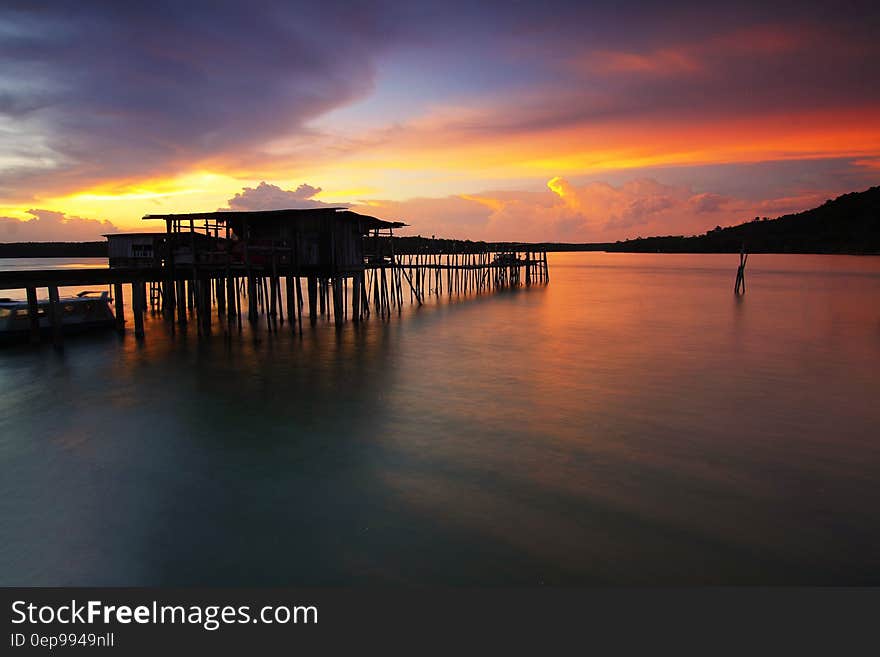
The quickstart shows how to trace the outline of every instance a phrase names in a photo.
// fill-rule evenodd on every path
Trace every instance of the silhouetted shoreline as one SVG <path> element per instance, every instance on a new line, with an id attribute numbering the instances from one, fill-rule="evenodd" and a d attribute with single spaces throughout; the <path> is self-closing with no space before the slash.
<path id="1" fill-rule="evenodd" d="M 96 241 L 94 242 L 30 242 L 0 243 L 0 258 L 65 258 L 88 257 L 107 257 L 107 241 Z"/>
<path id="2" fill-rule="evenodd" d="M 514 250 L 525 246 L 554 252 L 593 251 L 639 253 L 739 253 L 743 247 L 751 253 L 869 255 L 880 255 L 880 185 L 864 191 L 845 194 L 816 208 L 772 219 L 757 217 L 750 221 L 724 228 L 718 226 L 704 234 L 692 236 L 657 236 L 607 243 L 511 242 L 489 242 L 413 236 L 393 238 L 395 253 L 408 254 L 430 251 L 484 252 L 488 250 Z M 32 258 L 107 257 L 107 242 L 36 242 L 0 243 L 0 258 Z"/>
<path id="3" fill-rule="evenodd" d="M 701 235 L 689 236 L 655 236 L 608 243 L 531 243 L 531 246 L 553 252 L 580 251 L 594 251 L 636 253 L 739 253 L 743 247 L 751 253 L 786 254 L 880 255 L 880 187 L 873 187 L 865 191 L 845 194 L 816 208 L 775 218 L 757 217 L 750 221 L 724 228 L 718 226 Z M 413 252 L 421 248 L 428 248 L 431 241 L 423 238 L 400 238 L 394 245 L 401 252 Z M 516 243 L 503 243 L 513 247 Z"/>

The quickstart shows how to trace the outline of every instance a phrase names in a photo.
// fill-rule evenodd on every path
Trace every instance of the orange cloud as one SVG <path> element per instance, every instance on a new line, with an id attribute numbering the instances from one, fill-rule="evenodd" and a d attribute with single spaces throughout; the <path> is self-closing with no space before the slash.
<path id="1" fill-rule="evenodd" d="M 794 159 L 849 158 L 869 159 L 880 153 L 880 108 L 871 107 L 818 111 L 782 112 L 753 115 L 702 118 L 688 117 L 604 118 L 557 125 L 540 110 L 533 114 L 523 102 L 520 123 L 503 127 L 503 121 L 512 119 L 497 117 L 493 108 L 480 112 L 470 108 L 457 117 L 451 109 L 398 129 L 391 135 L 378 135 L 371 145 L 347 154 L 344 167 L 358 175 L 369 175 L 369 171 L 396 171 L 455 172 L 462 180 L 566 174 L 577 174 L 654 166 L 736 163 Z"/>
<path id="2" fill-rule="evenodd" d="M 598 50 L 590 52 L 575 62 L 585 71 L 603 74 L 620 74 L 662 76 L 685 75 L 710 72 L 710 62 L 717 66 L 724 58 L 745 56 L 752 57 L 762 57 L 777 56 L 816 46 L 831 39 L 830 35 L 805 26 L 757 25 L 730 31 L 699 40 L 692 40 L 685 43 L 643 51 L 615 50 Z"/>
<path id="3" fill-rule="evenodd" d="M 363 210 L 384 218 L 402 219 L 411 224 L 410 233 L 468 239 L 577 242 L 606 242 L 640 235 L 699 234 L 717 225 L 728 225 L 748 220 L 756 216 L 775 216 L 816 206 L 833 193 L 823 192 L 808 192 L 801 195 L 758 201 L 748 201 L 710 192 L 694 193 L 687 187 L 666 185 L 652 179 L 640 179 L 616 186 L 601 181 L 576 186 L 560 176 L 548 180 L 546 191 L 501 191 L 437 198 L 419 198 L 400 201 L 374 200 Z"/>
<path id="4" fill-rule="evenodd" d="M 661 49 L 653 52 L 643 53 L 608 51 L 601 51 L 593 53 L 588 57 L 586 65 L 588 70 L 604 73 L 613 73 L 663 75 L 690 74 L 700 72 L 704 70 L 702 63 L 691 54 L 680 50 L 666 49 Z"/>
<path id="5" fill-rule="evenodd" d="M 12 217 L 0 217 L 0 242 L 15 242 L 90 241 L 102 240 L 105 233 L 117 232 L 118 228 L 112 222 L 67 215 L 62 212 L 43 209 L 31 209 L 26 212 L 32 216 L 28 219 L 19 219 Z"/>

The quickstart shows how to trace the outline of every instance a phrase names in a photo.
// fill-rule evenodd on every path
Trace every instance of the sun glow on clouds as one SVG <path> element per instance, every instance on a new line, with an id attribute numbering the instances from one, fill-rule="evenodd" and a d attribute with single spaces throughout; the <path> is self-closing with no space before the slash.
<path id="1" fill-rule="evenodd" d="M 352 209 L 389 219 L 405 218 L 412 226 L 405 231 L 411 234 L 442 235 L 463 239 L 602 242 L 650 234 L 687 234 L 700 233 L 718 224 L 725 225 L 750 219 L 755 216 L 774 216 L 815 206 L 826 200 L 822 194 L 814 193 L 757 201 L 708 192 L 695 192 L 687 186 L 666 185 L 650 178 L 637 179 L 616 186 L 599 181 L 577 185 L 558 175 L 547 181 L 545 189 L 540 191 L 499 191 L 434 198 L 417 198 L 402 200 L 372 200 Z M 669 231 L 671 224 L 681 230 Z"/>
<path id="2" fill-rule="evenodd" d="M 588 59 L 587 66 L 589 70 L 603 73 L 620 74 L 668 75 L 689 74 L 701 72 L 705 69 L 698 59 L 687 53 L 673 50 L 661 50 L 645 54 L 625 52 L 605 51 L 595 53 Z"/>

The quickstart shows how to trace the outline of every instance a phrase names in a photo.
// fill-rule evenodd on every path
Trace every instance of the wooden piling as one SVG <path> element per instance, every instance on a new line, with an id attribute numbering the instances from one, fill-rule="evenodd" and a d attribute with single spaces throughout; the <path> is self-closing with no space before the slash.
<path id="1" fill-rule="evenodd" d="M 295 279 L 296 304 L 297 312 L 297 322 L 300 335 L 302 335 L 302 321 L 303 299 L 300 277 L 298 275 Z"/>
<path id="2" fill-rule="evenodd" d="M 144 319 L 143 314 L 145 305 L 142 296 L 143 288 L 142 283 L 132 282 L 130 287 L 131 291 L 132 308 L 135 327 L 135 338 L 144 338 Z"/>
<path id="3" fill-rule="evenodd" d="M 202 305 L 201 320 L 201 325 L 204 335 L 210 335 L 212 330 L 212 319 L 213 313 L 211 312 L 212 304 L 212 283 L 210 277 L 202 277 L 199 284 L 200 292 L 200 300 Z"/>
<path id="4" fill-rule="evenodd" d="M 335 325 L 340 328 L 343 324 L 344 319 L 343 302 L 342 278 L 338 276 L 335 276 L 332 281 L 332 296 L 334 319 Z"/>
<path id="5" fill-rule="evenodd" d="M 30 341 L 35 344 L 40 342 L 40 331 L 39 308 L 37 298 L 36 288 L 29 286 L 26 290 L 28 310 Z"/>
<path id="6" fill-rule="evenodd" d="M 113 292 L 115 307 L 115 323 L 117 331 L 124 332 L 125 328 L 124 306 L 123 287 L 122 283 L 115 283 L 113 286 Z"/>
<path id="7" fill-rule="evenodd" d="M 177 291 L 177 309 L 178 323 L 181 325 L 187 325 L 187 305 L 185 301 L 187 297 L 186 290 L 186 281 L 181 280 L 176 281 Z"/>
<path id="8" fill-rule="evenodd" d="M 214 281 L 217 303 L 218 319 L 226 314 L 225 277 L 217 277 Z"/>
<path id="9" fill-rule="evenodd" d="M 48 286 L 48 292 L 50 307 L 50 322 L 52 327 L 53 343 L 56 347 L 60 347 L 63 341 L 62 310 L 59 300 L 58 286 Z"/>
<path id="10" fill-rule="evenodd" d="M 361 282 L 362 272 L 358 272 L 353 276 L 352 283 L 352 317 L 354 322 L 358 323 L 361 318 L 360 310 L 361 304 Z"/>
<path id="11" fill-rule="evenodd" d="M 251 323 L 255 323 L 258 319 L 257 300 L 257 282 L 254 276 L 249 275 L 247 278 L 247 288 L 248 310 L 248 319 Z"/>
<path id="12" fill-rule="evenodd" d="M 295 330 L 296 326 L 294 319 L 296 316 L 296 312 L 294 294 L 294 290 L 293 277 L 287 276 L 285 279 L 285 300 L 287 308 L 287 315 L 291 330 Z"/>
<path id="13" fill-rule="evenodd" d="M 316 276 L 308 276 L 307 281 L 307 288 L 309 303 L 309 318 L 311 323 L 314 324 L 317 318 L 318 281 Z"/>
<path id="14" fill-rule="evenodd" d="M 745 251 L 744 245 L 740 253 L 740 263 L 738 267 L 737 272 L 734 290 L 735 294 L 745 294 L 745 285 L 744 272 L 748 257 L 748 255 Z"/>
<path id="15" fill-rule="evenodd" d="M 226 279 L 227 314 L 227 319 L 231 322 L 237 314 L 236 291 L 236 279 L 229 275 Z"/>

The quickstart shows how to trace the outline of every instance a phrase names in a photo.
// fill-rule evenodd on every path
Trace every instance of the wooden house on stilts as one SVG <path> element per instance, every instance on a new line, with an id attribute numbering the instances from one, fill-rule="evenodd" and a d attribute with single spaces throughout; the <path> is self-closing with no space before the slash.
<path id="1" fill-rule="evenodd" d="M 190 268 L 196 293 L 194 303 L 209 302 L 212 287 L 219 305 L 231 307 L 238 297 L 238 284 L 242 281 L 247 292 L 247 317 L 256 322 L 261 306 L 273 320 L 281 313 L 281 280 L 286 279 L 285 291 L 289 318 L 300 323 L 303 304 L 300 278 L 306 278 L 310 319 L 315 320 L 319 306 L 322 314 L 328 311 L 332 302 L 335 321 L 340 324 L 348 313 L 346 287 L 352 285 L 351 316 L 357 322 L 364 314 L 367 269 L 375 270 L 393 266 L 393 254 L 381 254 L 382 237 L 392 237 L 394 229 L 407 224 L 382 220 L 340 208 L 317 208 L 262 211 L 221 211 L 206 213 L 147 215 L 146 220 L 165 220 L 166 234 L 163 266 L 167 274 L 166 291 L 174 285 L 182 292 L 181 282 L 176 274 L 180 267 Z M 164 305 L 180 305 L 179 295 L 165 294 Z M 374 253 L 365 252 L 366 236 L 373 237 Z M 200 280 L 208 291 L 200 291 Z"/>
<path id="2" fill-rule="evenodd" d="M 200 336 L 211 334 L 213 314 L 227 323 L 226 333 L 246 316 L 256 327 L 262 315 L 271 331 L 285 321 L 301 332 L 306 297 L 310 321 L 332 316 L 338 326 L 349 317 L 356 322 L 373 314 L 384 318 L 404 307 L 404 282 L 411 302 L 421 305 L 428 296 L 473 294 L 549 281 L 546 249 L 542 245 L 477 242 L 416 237 L 394 240 L 394 230 L 407 224 L 377 218 L 334 207 L 243 212 L 235 211 L 149 215 L 143 219 L 164 222 L 164 232 L 108 233 L 109 268 L 0 272 L 0 289 L 26 289 L 31 340 L 39 340 L 39 312 L 36 288 L 48 287 L 55 340 L 60 342 L 62 312 L 57 289 L 62 285 L 112 285 L 116 328 L 125 331 L 124 285 L 130 285 L 130 301 L 136 337 L 143 338 L 146 310 L 161 314 L 171 327 L 196 320 Z"/>

